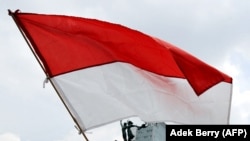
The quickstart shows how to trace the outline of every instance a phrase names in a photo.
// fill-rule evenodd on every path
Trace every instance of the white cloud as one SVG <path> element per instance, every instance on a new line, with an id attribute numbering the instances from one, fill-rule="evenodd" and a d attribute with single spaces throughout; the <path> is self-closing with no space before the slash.
<path id="1" fill-rule="evenodd" d="M 224 63 L 222 67 L 223 72 L 229 75 L 234 78 L 237 78 L 238 74 L 239 76 L 240 71 L 237 67 L 228 61 Z"/>
<path id="2" fill-rule="evenodd" d="M 120 129 L 120 123 L 118 122 L 114 122 L 116 123 L 112 123 L 108 125 L 91 130 L 86 134 L 89 138 L 89 140 L 98 141 L 104 141 L 102 140 L 109 141 L 114 141 L 115 139 L 118 140 L 122 140 L 121 130 Z"/>
<path id="3" fill-rule="evenodd" d="M 0 134 L 0 141 L 21 141 L 20 137 L 12 133 L 7 132 L 7 133 Z"/>
<path id="4" fill-rule="evenodd" d="M 249 59 L 245 57 L 245 55 L 244 48 L 240 48 L 242 47 L 242 45 L 238 45 L 236 49 L 235 47 L 231 52 L 231 53 L 226 59 L 225 63 L 223 64 L 222 71 L 229 75 L 233 78 L 232 100 L 231 107 L 230 124 L 249 124 L 250 122 L 249 102 L 250 100 L 250 90 L 247 86 L 248 86 L 248 81 L 245 81 L 249 78 L 245 72 L 246 69 L 244 65 L 242 68 L 242 63 L 247 62 L 245 61 Z M 237 57 L 234 56 L 236 55 Z"/>
<path id="5" fill-rule="evenodd" d="M 91 141 L 107 141 L 122 140 L 122 138 L 120 129 L 119 125 L 120 126 L 118 122 L 116 122 L 105 126 L 93 129 L 85 132 L 86 137 Z M 81 134 L 79 135 L 77 130 L 72 130 L 65 136 L 61 139 L 55 141 L 80 141 L 84 140 L 84 136 Z"/>
<path id="6" fill-rule="evenodd" d="M 57 141 L 83 141 L 83 136 L 78 134 L 76 130 L 74 130 L 70 131 L 65 137 L 62 138 L 64 139 L 56 140 Z"/>
<path id="7" fill-rule="evenodd" d="M 232 99 L 231 116 L 231 124 L 249 124 L 250 122 L 249 102 L 250 100 L 250 90 L 240 93 L 239 89 L 237 87 L 235 88 L 234 89 L 234 93 Z"/>

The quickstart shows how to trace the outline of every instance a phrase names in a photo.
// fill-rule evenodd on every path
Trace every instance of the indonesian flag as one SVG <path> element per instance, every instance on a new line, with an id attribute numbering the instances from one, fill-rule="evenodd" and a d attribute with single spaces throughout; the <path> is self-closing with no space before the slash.
<path id="1" fill-rule="evenodd" d="M 198 59 L 190 54 L 175 46 L 164 41 L 118 24 L 92 19 L 69 16 L 26 13 L 14 12 L 12 16 L 17 24 L 38 60 L 58 94 L 79 126 L 84 131 L 126 118 L 136 116 L 146 122 L 175 122 L 183 124 L 228 124 L 231 99 L 232 78 L 222 72 Z"/>

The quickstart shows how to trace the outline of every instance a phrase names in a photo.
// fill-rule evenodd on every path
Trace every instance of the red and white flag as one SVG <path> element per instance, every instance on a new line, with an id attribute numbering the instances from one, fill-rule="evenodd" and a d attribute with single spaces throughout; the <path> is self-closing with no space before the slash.
<path id="1" fill-rule="evenodd" d="M 24 35 L 31 47 L 48 77 L 72 115 L 76 120 L 83 131 L 129 117 L 137 116 L 144 121 L 149 122 L 165 122 L 169 121 L 176 122 L 183 124 L 228 124 L 231 99 L 232 78 L 181 49 L 162 40 L 150 36 L 135 30 L 119 25 L 94 19 L 90 19 L 70 16 L 58 15 L 52 15 L 14 12 L 12 15 L 21 31 Z"/>

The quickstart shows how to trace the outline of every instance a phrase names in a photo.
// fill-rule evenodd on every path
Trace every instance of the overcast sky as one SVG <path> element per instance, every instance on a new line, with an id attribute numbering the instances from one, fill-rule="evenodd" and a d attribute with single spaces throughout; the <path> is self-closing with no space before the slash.
<path id="1" fill-rule="evenodd" d="M 47 0 L 21 0 L 0 0 L 0 69 L 0 141 L 84 141 L 83 137 L 78 135 L 77 131 L 74 127 L 75 124 L 61 102 L 56 93 L 48 82 L 43 89 L 43 83 L 45 76 L 42 70 L 16 26 L 13 20 L 8 14 L 8 9 L 14 11 L 19 8 L 22 12 L 69 15 L 99 19 L 124 25 L 131 28 L 139 30 L 147 34 L 158 37 L 187 51 L 211 65 L 233 77 L 233 94 L 231 110 L 230 124 L 250 124 L 250 84 L 250 25 L 250 0 L 135 0 Z M 120 123 L 114 123 L 85 133 L 91 141 L 113 141 L 116 139 L 121 141 Z"/>

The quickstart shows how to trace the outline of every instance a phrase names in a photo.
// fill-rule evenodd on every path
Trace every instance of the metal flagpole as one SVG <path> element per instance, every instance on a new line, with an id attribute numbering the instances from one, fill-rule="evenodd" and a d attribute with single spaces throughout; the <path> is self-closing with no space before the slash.
<path id="1" fill-rule="evenodd" d="M 44 66 L 41 62 L 37 55 L 36 55 L 35 51 L 32 47 L 32 41 L 31 41 L 28 39 L 20 25 L 20 24 L 11 10 L 8 10 L 8 14 L 12 17 L 18 28 L 25 40 L 32 52 L 39 64 L 43 70 L 47 78 L 45 79 L 48 79 L 52 85 L 54 89 L 59 97 L 61 101 L 64 105 L 71 117 L 76 124 L 78 131 L 79 129 L 79 134 L 82 134 L 85 140 L 88 141 L 89 141 L 87 137 L 83 131 L 82 130 L 79 124 L 73 115 L 70 111 L 68 107 L 59 93 L 54 84 L 50 79 L 49 75 L 46 71 Z M 16 10 L 15 13 L 20 11 L 18 10 Z"/>

